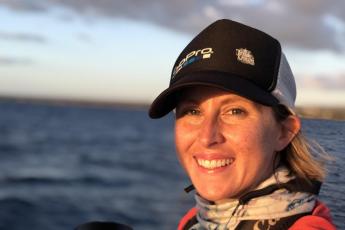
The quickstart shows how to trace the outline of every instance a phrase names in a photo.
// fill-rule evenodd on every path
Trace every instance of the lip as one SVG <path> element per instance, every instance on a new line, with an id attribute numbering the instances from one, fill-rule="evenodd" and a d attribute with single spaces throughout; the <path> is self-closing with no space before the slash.
<path id="1" fill-rule="evenodd" d="M 209 152 L 205 153 L 197 153 L 193 154 L 193 157 L 198 159 L 213 160 L 224 159 L 231 158 L 235 158 L 232 155 L 224 153 L 218 152 Z"/>
<path id="2" fill-rule="evenodd" d="M 234 163 L 236 159 L 228 154 L 218 153 L 211 153 L 213 154 L 207 153 L 198 153 L 193 156 L 196 167 L 199 172 L 204 173 L 210 174 L 219 173 L 224 171 L 230 168 L 233 163 Z M 202 164 L 199 163 L 202 162 Z"/>

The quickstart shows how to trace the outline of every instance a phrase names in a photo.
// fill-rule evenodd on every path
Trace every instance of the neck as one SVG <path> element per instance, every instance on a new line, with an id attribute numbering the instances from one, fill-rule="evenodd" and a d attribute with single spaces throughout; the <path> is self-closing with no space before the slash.
<path id="1" fill-rule="evenodd" d="M 279 168 L 276 173 L 261 183 L 253 190 L 249 192 L 237 199 L 225 199 L 214 202 L 208 201 L 197 194 L 195 196 L 197 204 L 198 213 L 197 218 L 201 226 L 205 227 L 216 224 L 215 226 L 222 226 L 228 227 L 237 225 L 241 220 L 256 219 L 266 219 L 274 217 L 279 218 L 306 212 L 311 211 L 314 206 L 319 187 L 318 185 L 310 186 L 299 186 L 299 182 L 296 178 L 289 176 L 289 171 L 285 168 Z M 298 204 L 292 204 L 291 201 L 295 201 L 298 200 Z"/>

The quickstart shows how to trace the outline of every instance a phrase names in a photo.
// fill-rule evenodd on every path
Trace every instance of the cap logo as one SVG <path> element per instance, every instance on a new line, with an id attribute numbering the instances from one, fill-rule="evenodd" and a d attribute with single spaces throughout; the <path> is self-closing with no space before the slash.
<path id="1" fill-rule="evenodd" d="M 254 57 L 251 51 L 244 48 L 239 48 L 241 49 L 236 49 L 237 60 L 241 62 L 242 63 L 252 65 L 254 66 L 255 64 Z"/>
<path id="2" fill-rule="evenodd" d="M 197 50 L 192 51 L 185 56 L 178 64 L 174 69 L 173 72 L 172 78 L 183 68 L 195 62 L 204 59 L 208 59 L 212 57 L 210 56 L 214 53 L 211 47 L 207 47 L 209 48 L 205 48 Z"/>

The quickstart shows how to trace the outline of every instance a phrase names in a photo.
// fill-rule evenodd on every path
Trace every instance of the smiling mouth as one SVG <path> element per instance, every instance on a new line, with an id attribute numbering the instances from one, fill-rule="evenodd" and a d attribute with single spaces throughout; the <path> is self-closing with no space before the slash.
<path id="1" fill-rule="evenodd" d="M 214 169 L 224 167 L 230 165 L 234 162 L 234 158 L 229 158 L 227 159 L 223 159 L 211 160 L 197 159 L 197 162 L 199 166 L 204 168 L 207 169 Z"/>

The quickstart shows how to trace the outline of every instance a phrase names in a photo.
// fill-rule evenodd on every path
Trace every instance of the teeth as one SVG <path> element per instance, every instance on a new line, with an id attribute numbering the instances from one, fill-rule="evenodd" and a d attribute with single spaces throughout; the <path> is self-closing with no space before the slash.
<path id="1" fill-rule="evenodd" d="M 213 160 L 209 160 L 197 159 L 198 165 L 204 168 L 209 169 L 213 169 L 223 167 L 227 165 L 229 165 L 233 163 L 234 159 L 232 158 L 230 159 L 225 159 Z"/>
<path id="2" fill-rule="evenodd" d="M 221 167 L 222 165 L 222 161 L 217 161 L 216 167 Z"/>

